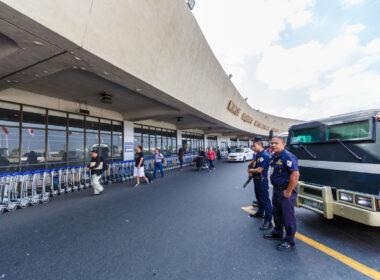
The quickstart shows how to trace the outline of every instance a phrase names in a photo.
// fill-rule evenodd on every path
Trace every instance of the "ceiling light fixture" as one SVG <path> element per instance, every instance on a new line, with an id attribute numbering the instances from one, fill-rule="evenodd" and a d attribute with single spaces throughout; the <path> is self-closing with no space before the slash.
<path id="1" fill-rule="evenodd" d="M 112 97 L 112 95 L 107 93 L 101 93 L 102 99 L 101 97 L 101 102 L 105 104 L 111 104 L 113 102 Z"/>

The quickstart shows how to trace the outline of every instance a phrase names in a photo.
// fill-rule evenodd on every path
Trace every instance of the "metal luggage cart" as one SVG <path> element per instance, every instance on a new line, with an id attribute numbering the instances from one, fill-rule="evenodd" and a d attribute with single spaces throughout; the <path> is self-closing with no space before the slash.
<path id="1" fill-rule="evenodd" d="M 84 178 L 83 176 L 84 184 L 85 188 L 90 188 L 91 186 L 91 172 L 90 170 L 86 170 L 87 166 L 83 166 Z"/>
<path id="2" fill-rule="evenodd" d="M 118 165 L 118 173 L 120 180 L 120 182 L 124 182 L 128 180 L 127 175 L 127 168 L 126 161 L 120 161 Z"/>
<path id="3" fill-rule="evenodd" d="M 32 197 L 38 196 L 40 202 L 44 203 L 44 204 L 49 202 L 50 198 L 50 192 L 46 192 L 46 182 L 47 174 L 50 173 L 50 170 L 38 170 L 33 173 L 32 192 Z"/>
<path id="4" fill-rule="evenodd" d="M 52 197 L 57 197 L 59 194 L 59 174 L 57 169 L 53 168 L 50 172 L 50 192 Z"/>
<path id="5" fill-rule="evenodd" d="M 39 196 L 33 192 L 33 188 L 34 174 L 32 171 L 27 171 L 23 173 L 22 186 L 22 193 L 23 197 L 27 200 L 29 205 L 35 206 L 39 204 L 40 200 L 39 201 Z"/>
<path id="6" fill-rule="evenodd" d="M 7 173 L 0 175 L 0 214 L 2 214 L 7 207 L 7 204 L 5 200 L 4 201 L 5 193 L 5 186 L 7 178 L 9 174 Z"/>
<path id="7" fill-rule="evenodd" d="M 12 186 L 14 179 L 15 181 L 15 176 L 12 175 L 14 174 L 8 174 L 8 173 L 3 175 L 3 196 L 2 201 L 4 204 L 6 208 L 5 209 L 10 212 L 12 212 L 16 210 L 17 208 L 17 203 L 14 201 L 12 201 Z"/>
<path id="8" fill-rule="evenodd" d="M 63 167 L 58 169 L 58 190 L 61 195 L 66 193 L 67 192 L 71 192 L 71 188 L 68 187 L 67 168 Z"/>
<path id="9" fill-rule="evenodd" d="M 84 182 L 85 170 L 84 172 L 85 167 L 83 166 L 77 166 L 77 176 L 78 186 L 79 190 L 83 190 L 85 187 L 85 180 Z"/>
<path id="10" fill-rule="evenodd" d="M 134 167 L 134 161 L 132 160 L 128 160 L 130 161 L 126 161 L 127 175 L 127 179 L 128 181 L 133 179 Z"/>
<path id="11" fill-rule="evenodd" d="M 68 168 L 69 172 L 69 185 L 73 188 L 71 189 L 75 192 L 79 190 L 79 186 L 77 178 L 77 166 L 73 166 Z"/>
<path id="12" fill-rule="evenodd" d="M 27 200 L 23 197 L 22 186 L 23 173 L 21 172 L 16 172 L 11 174 L 10 173 L 9 187 L 8 185 L 7 194 L 7 200 L 8 204 L 7 209 L 9 211 L 14 211 L 16 207 L 24 208 L 28 207 L 29 204 Z"/>
<path id="13" fill-rule="evenodd" d="M 115 181 L 116 183 L 120 183 L 125 181 L 124 176 L 124 171 L 125 173 L 123 166 L 123 162 L 121 161 L 116 161 L 115 164 L 114 169 L 114 173 Z"/>

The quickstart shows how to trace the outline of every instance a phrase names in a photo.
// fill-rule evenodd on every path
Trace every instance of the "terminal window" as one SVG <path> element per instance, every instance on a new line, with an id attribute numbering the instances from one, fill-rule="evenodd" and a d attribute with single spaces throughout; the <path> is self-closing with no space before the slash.
<path id="1" fill-rule="evenodd" d="M 44 169 L 58 168 L 67 166 L 82 165 L 89 161 L 91 148 L 98 147 L 104 156 L 110 160 L 118 160 L 122 159 L 123 130 L 122 122 L 113 120 L 92 117 L 25 105 L 5 102 L 0 101 L 0 173 Z"/>

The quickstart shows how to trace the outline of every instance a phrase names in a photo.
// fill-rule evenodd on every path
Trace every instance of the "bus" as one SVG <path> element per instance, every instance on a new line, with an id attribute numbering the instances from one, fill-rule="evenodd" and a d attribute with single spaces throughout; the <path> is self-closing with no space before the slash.
<path id="1" fill-rule="evenodd" d="M 294 125 L 289 128 L 287 143 L 287 149 L 299 159 L 300 181 L 298 185 L 298 197 L 295 206 L 304 208 L 320 214 L 329 219 L 339 216 L 371 226 L 380 227 L 380 110 L 369 110 L 340 115 Z"/>

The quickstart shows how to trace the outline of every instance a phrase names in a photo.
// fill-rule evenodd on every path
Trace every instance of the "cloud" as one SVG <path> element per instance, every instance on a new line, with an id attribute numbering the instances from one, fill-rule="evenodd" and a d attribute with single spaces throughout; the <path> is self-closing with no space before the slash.
<path id="1" fill-rule="evenodd" d="M 365 25 L 361 24 L 353 24 L 355 25 L 350 25 L 346 27 L 346 33 L 350 34 L 354 34 L 359 32 L 365 29 Z"/>
<path id="2" fill-rule="evenodd" d="M 348 8 L 348 7 L 362 4 L 365 1 L 363 0 L 341 0 L 342 5 L 344 8 Z"/>
<path id="3" fill-rule="evenodd" d="M 245 63 L 248 58 L 259 55 L 262 53 L 274 43 L 280 39 L 280 34 L 288 25 L 292 28 L 298 28 L 313 20 L 313 14 L 311 9 L 314 5 L 314 0 L 236 0 L 232 1 L 228 0 L 222 0 L 218 1 L 198 1 L 194 13 L 213 51 L 228 74 L 233 73 L 233 82 L 240 82 L 246 74 L 245 67 Z"/>
<path id="4" fill-rule="evenodd" d="M 380 74 L 370 71 L 363 71 L 362 66 L 353 66 L 344 68 L 334 73 L 330 83 L 325 86 L 314 88 L 310 90 L 310 98 L 315 106 L 317 104 L 319 111 L 323 116 L 339 114 L 349 111 L 356 111 L 361 110 L 364 108 L 380 108 L 379 91 L 380 93 Z"/>
<path id="5" fill-rule="evenodd" d="M 294 48 L 286 49 L 280 46 L 274 46 L 269 48 L 258 65 L 256 78 L 267 85 L 270 90 L 275 90 L 278 96 L 281 92 L 286 94 L 295 90 L 305 90 L 306 98 L 300 94 L 300 98 L 305 99 L 303 106 L 299 109 L 289 104 L 281 111 L 277 111 L 278 115 L 306 120 L 324 117 L 342 113 L 360 110 L 367 108 L 380 108 L 380 74 L 374 70 L 380 62 L 380 38 L 375 38 L 366 45 L 360 45 L 357 35 L 345 34 L 332 40 L 325 45 L 316 41 L 312 41 Z M 362 27 L 352 29 L 362 30 Z"/>
<path id="6" fill-rule="evenodd" d="M 313 40 L 305 44 L 300 45 L 294 48 L 287 49 L 278 45 L 268 48 L 264 53 L 263 57 L 257 66 L 256 75 L 256 79 L 264 83 L 272 90 L 286 90 L 295 89 L 313 86 L 319 83 L 322 74 L 335 69 L 341 66 L 353 55 L 358 51 L 358 36 L 347 34 L 336 38 L 332 40 L 326 45 Z"/>

